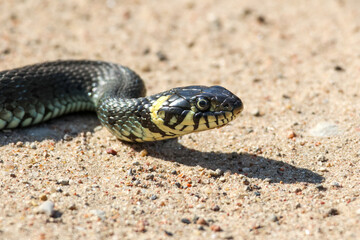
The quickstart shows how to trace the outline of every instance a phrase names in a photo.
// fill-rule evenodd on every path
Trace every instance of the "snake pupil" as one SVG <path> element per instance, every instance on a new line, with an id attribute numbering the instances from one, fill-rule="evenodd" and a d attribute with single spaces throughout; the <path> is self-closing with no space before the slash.
<path id="1" fill-rule="evenodd" d="M 203 98 L 200 98 L 197 102 L 197 108 L 200 110 L 204 111 L 208 109 L 210 105 L 208 100 Z"/>

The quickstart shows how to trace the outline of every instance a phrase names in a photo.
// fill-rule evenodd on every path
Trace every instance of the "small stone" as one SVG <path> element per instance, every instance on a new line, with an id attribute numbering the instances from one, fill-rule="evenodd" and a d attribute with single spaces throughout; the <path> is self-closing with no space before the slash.
<path id="1" fill-rule="evenodd" d="M 340 72 L 342 72 L 346 70 L 342 67 L 338 65 L 334 67 L 334 70 Z"/>
<path id="2" fill-rule="evenodd" d="M 44 201 L 48 200 L 48 196 L 47 198 L 46 194 L 41 194 L 43 195 L 40 195 L 39 199 L 42 201 Z"/>
<path id="3" fill-rule="evenodd" d="M 261 194 L 261 193 L 257 191 L 253 193 L 256 195 L 254 196 L 260 196 Z"/>
<path id="4" fill-rule="evenodd" d="M 325 155 L 320 155 L 317 157 L 317 161 L 322 162 L 327 162 L 328 160 Z"/>
<path id="5" fill-rule="evenodd" d="M 206 226 L 208 225 L 207 221 L 203 218 L 199 218 L 198 220 L 197 218 L 196 224 Z"/>
<path id="6" fill-rule="evenodd" d="M 53 216 L 55 211 L 54 210 L 54 203 L 50 201 L 45 201 L 45 202 L 41 204 L 38 208 L 38 213 L 44 213 L 49 216 Z"/>
<path id="7" fill-rule="evenodd" d="M 319 170 L 321 172 L 328 172 L 328 169 L 324 167 L 320 167 Z"/>
<path id="8" fill-rule="evenodd" d="M 145 179 L 148 180 L 153 180 L 154 179 L 154 175 L 153 174 L 150 174 L 146 175 Z"/>
<path id="9" fill-rule="evenodd" d="M 117 151 L 115 151 L 115 150 L 111 148 L 107 148 L 106 151 L 107 154 L 116 155 L 117 155 Z"/>
<path id="10" fill-rule="evenodd" d="M 224 172 L 220 169 L 217 169 L 214 171 L 211 170 L 210 172 L 210 176 L 214 177 L 218 177 L 222 175 L 223 173 Z"/>
<path id="11" fill-rule="evenodd" d="M 164 233 L 168 236 L 173 236 L 173 233 L 168 231 L 164 230 Z"/>
<path id="12" fill-rule="evenodd" d="M 245 168 L 242 168 L 242 171 L 246 173 L 246 172 L 250 172 L 251 169 L 247 167 L 243 167 Z"/>
<path id="13" fill-rule="evenodd" d="M 35 144 L 31 144 L 30 147 L 32 149 L 37 149 L 37 146 Z"/>
<path id="14" fill-rule="evenodd" d="M 75 204 L 72 204 L 69 208 L 69 210 L 73 210 L 71 211 L 76 210 L 77 210 L 77 208 Z"/>
<path id="15" fill-rule="evenodd" d="M 145 149 L 144 149 L 140 152 L 140 156 L 143 157 L 147 156 L 148 155 L 148 151 Z"/>
<path id="16" fill-rule="evenodd" d="M 21 147 L 25 144 L 23 142 L 19 141 L 16 143 L 16 147 Z"/>
<path id="17" fill-rule="evenodd" d="M 341 186 L 340 183 L 339 183 L 335 181 L 334 180 L 331 184 L 331 186 L 338 188 L 342 187 Z"/>
<path id="18" fill-rule="evenodd" d="M 331 122 L 320 122 L 314 127 L 309 130 L 309 132 L 310 136 L 319 137 L 329 137 L 338 135 L 342 132 L 339 129 L 338 125 Z"/>
<path id="19" fill-rule="evenodd" d="M 146 64 L 142 66 L 141 69 L 143 72 L 150 72 L 151 71 L 151 67 L 150 64 Z"/>
<path id="20" fill-rule="evenodd" d="M 157 195 L 153 194 L 155 195 L 153 195 L 149 198 L 152 200 L 156 200 L 158 198 Z"/>
<path id="21" fill-rule="evenodd" d="M 326 191 L 327 189 L 327 188 L 320 184 L 317 184 L 315 187 L 320 191 Z"/>
<path id="22" fill-rule="evenodd" d="M 297 136 L 295 132 L 293 131 L 289 131 L 287 135 L 288 140 L 289 139 L 292 139 L 296 137 Z"/>
<path id="23" fill-rule="evenodd" d="M 159 50 L 156 54 L 156 56 L 157 56 L 159 61 L 167 61 L 168 59 L 168 58 L 164 52 L 160 51 Z"/>
<path id="24" fill-rule="evenodd" d="M 222 231 L 221 227 L 217 225 L 212 225 L 211 224 L 210 229 L 215 232 L 219 232 Z"/>
<path id="25" fill-rule="evenodd" d="M 221 182 L 226 182 L 226 178 L 224 177 L 220 177 L 219 180 Z"/>
<path id="26" fill-rule="evenodd" d="M 269 178 L 265 178 L 264 181 L 269 183 L 273 182 L 273 179 Z"/>
<path id="27" fill-rule="evenodd" d="M 175 182 L 174 185 L 179 188 L 181 188 L 182 187 L 180 183 L 179 182 Z"/>
<path id="28" fill-rule="evenodd" d="M 189 224 L 192 222 L 187 218 L 183 218 L 182 217 L 181 222 L 185 224 Z"/>
<path id="29" fill-rule="evenodd" d="M 73 139 L 72 136 L 68 135 L 70 134 L 65 134 L 63 138 L 65 141 L 71 141 Z"/>
<path id="30" fill-rule="evenodd" d="M 96 209 L 94 209 L 90 211 L 91 214 L 98 217 L 99 219 L 104 220 L 106 217 L 106 213 L 104 211 Z"/>
<path id="31" fill-rule="evenodd" d="M 132 163 L 132 165 L 137 166 L 141 165 L 140 164 L 140 162 L 136 161 Z"/>
<path id="32" fill-rule="evenodd" d="M 271 221 L 274 222 L 278 222 L 279 220 L 277 216 L 276 215 L 272 215 L 270 218 Z"/>
<path id="33" fill-rule="evenodd" d="M 172 169 L 171 174 L 176 175 L 178 174 L 176 170 L 173 170 Z"/>
<path id="34" fill-rule="evenodd" d="M 58 183 L 59 184 L 63 186 L 65 186 L 69 185 L 69 180 L 63 179 L 61 180 L 59 180 Z"/>
<path id="35" fill-rule="evenodd" d="M 244 179 L 243 182 L 244 185 L 249 185 L 250 183 L 248 179 Z"/>
<path id="36" fill-rule="evenodd" d="M 332 216 L 339 215 L 339 211 L 337 209 L 333 208 L 329 210 L 325 216 L 328 217 Z"/>
<path id="37" fill-rule="evenodd" d="M 360 208 L 356 210 L 356 214 L 359 215 L 360 215 Z"/>
<path id="38" fill-rule="evenodd" d="M 264 115 L 265 114 L 261 113 L 259 109 L 253 109 L 251 112 L 252 115 L 256 117 L 260 117 Z"/>
<path id="39" fill-rule="evenodd" d="M 16 175 L 14 173 L 10 173 L 10 177 L 15 178 L 16 178 Z"/>
<path id="40" fill-rule="evenodd" d="M 216 205 L 211 209 L 214 211 L 219 211 L 220 209 L 221 208 L 217 205 Z"/>
<path id="41" fill-rule="evenodd" d="M 94 128 L 94 132 L 100 131 L 101 130 L 103 126 L 101 125 L 98 126 Z"/>
<path id="42" fill-rule="evenodd" d="M 134 176 L 133 169 L 130 168 L 127 172 L 127 175 L 130 176 Z"/>

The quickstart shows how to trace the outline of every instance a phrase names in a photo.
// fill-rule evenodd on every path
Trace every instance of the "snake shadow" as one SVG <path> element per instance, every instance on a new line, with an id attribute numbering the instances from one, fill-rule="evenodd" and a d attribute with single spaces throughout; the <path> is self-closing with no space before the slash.
<path id="1" fill-rule="evenodd" d="M 197 150 L 188 148 L 178 143 L 177 139 L 169 140 L 151 143 L 135 144 L 129 144 L 134 150 L 139 152 L 144 148 L 148 151 L 148 155 L 154 157 L 173 162 L 189 166 L 199 166 L 206 169 L 213 170 L 221 169 L 223 172 L 230 171 L 231 174 L 239 174 L 244 175 L 250 178 L 265 179 L 269 179 L 272 183 L 277 183 L 281 182 L 290 184 L 299 182 L 310 183 L 320 183 L 325 179 L 322 176 L 308 169 L 297 167 L 279 160 L 272 159 L 259 156 L 253 154 L 243 153 L 202 152 Z"/>
<path id="2" fill-rule="evenodd" d="M 133 144 L 129 143 L 119 143 L 131 146 L 134 150 L 139 152 L 145 148 L 150 156 L 168 161 L 190 166 L 198 166 L 210 170 L 215 170 L 220 169 L 224 172 L 228 171 L 232 174 L 240 174 L 251 178 L 264 179 L 268 178 L 272 182 L 295 183 L 299 182 L 312 183 L 321 183 L 324 179 L 322 176 L 310 170 L 304 168 L 300 168 L 282 161 L 263 157 L 247 153 L 202 152 L 197 150 L 188 148 L 180 144 L 176 138 L 168 140 L 150 143 Z M 0 131 L 0 146 L 2 146 L 20 141 L 25 142 L 42 141 L 46 139 L 51 139 L 55 141 L 61 141 L 64 137 L 64 133 L 74 137 L 80 133 L 89 131 L 93 132 L 94 128 L 100 125 L 96 115 L 91 112 L 78 113 L 70 114 L 61 118 L 51 120 L 47 122 L 32 127 L 12 130 L 8 132 Z"/>
<path id="3" fill-rule="evenodd" d="M 73 113 L 63 116 L 60 118 L 56 118 L 40 124 L 24 128 L 20 128 L 8 130 L 0 130 L 0 147 L 11 143 L 24 142 L 32 142 L 36 141 L 40 142 L 44 140 L 49 140 L 60 141 L 64 139 L 64 135 L 67 134 L 74 137 L 81 133 L 94 132 L 94 128 L 100 125 L 100 123 L 96 115 L 92 112 L 80 112 L 76 113 Z"/>

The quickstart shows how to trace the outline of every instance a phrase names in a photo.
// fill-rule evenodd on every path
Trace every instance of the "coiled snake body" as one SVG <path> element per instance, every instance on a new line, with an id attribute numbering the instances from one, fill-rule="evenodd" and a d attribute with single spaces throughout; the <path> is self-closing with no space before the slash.
<path id="1" fill-rule="evenodd" d="M 242 111 L 243 107 L 241 100 L 225 88 L 218 86 L 209 87 L 199 86 L 191 86 L 174 89 L 150 96 L 145 97 L 146 90 L 142 79 L 134 72 L 126 67 L 111 63 L 99 61 L 88 61 L 75 60 L 71 61 L 59 61 L 42 63 L 0 72 L 0 129 L 6 129 L 30 126 L 72 112 L 88 110 L 95 110 L 102 124 L 108 128 L 115 136 L 122 140 L 132 142 L 154 141 L 177 137 L 189 133 L 223 126 L 233 119 Z"/>

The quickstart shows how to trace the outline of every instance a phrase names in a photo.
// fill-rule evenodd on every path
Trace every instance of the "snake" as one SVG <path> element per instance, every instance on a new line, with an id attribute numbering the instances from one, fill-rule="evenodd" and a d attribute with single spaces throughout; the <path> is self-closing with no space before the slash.
<path id="1" fill-rule="evenodd" d="M 199 85 L 179 87 L 146 97 L 146 90 L 144 82 L 139 75 L 127 67 L 115 63 L 92 60 L 57 60 L 29 65 L 0 72 L 0 130 L 31 126 L 69 113 L 81 111 L 95 111 L 102 125 L 120 140 L 131 142 L 143 142 L 163 140 L 178 137 L 189 133 L 222 127 L 237 117 L 243 109 L 243 104 L 239 97 L 223 87 L 219 86 L 203 86 Z"/>

